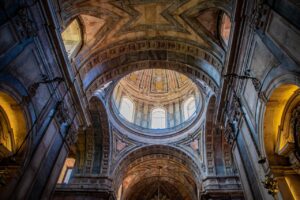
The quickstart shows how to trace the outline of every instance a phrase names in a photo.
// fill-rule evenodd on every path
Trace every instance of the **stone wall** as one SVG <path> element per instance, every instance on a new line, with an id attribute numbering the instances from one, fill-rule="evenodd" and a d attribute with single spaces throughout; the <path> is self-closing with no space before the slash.
<path id="1" fill-rule="evenodd" d="M 15 1 L 1 1 L 0 28 L 0 91 L 14 99 L 15 103 L 10 102 L 9 106 L 23 113 L 25 119 L 26 127 L 23 127 L 24 134 L 24 138 L 14 138 L 19 139 L 16 147 L 10 155 L 0 161 L 1 165 L 0 169 L 2 183 L 0 189 L 1 199 L 48 199 L 54 189 L 57 179 L 65 158 L 70 150 L 70 146 L 76 141 L 73 134 L 81 124 L 78 106 L 74 94 L 72 82 L 67 70 L 68 64 L 66 55 L 62 50 L 60 41 L 52 36 L 61 33 L 55 28 L 57 23 L 46 14 L 50 12 L 48 5 L 44 4 L 39 1 Z M 6 113 L 9 115 L 14 115 L 14 113 Z M 18 130 L 11 130 L 15 133 Z"/>
<path id="2" fill-rule="evenodd" d="M 227 93 L 227 99 L 231 99 L 231 103 L 224 110 L 228 115 L 221 120 L 227 121 L 227 127 L 225 133 L 225 138 L 232 146 L 232 151 L 237 168 L 239 172 L 244 190 L 246 199 L 273 199 L 272 195 L 268 194 L 273 192 L 272 188 L 261 183 L 267 180 L 279 185 L 279 192 L 273 194 L 280 199 L 297 199 L 299 196 L 296 191 L 291 197 L 292 188 L 288 189 L 287 185 L 283 188 L 281 179 L 284 178 L 284 173 L 290 173 L 299 178 L 295 171 L 290 171 L 291 164 L 284 164 L 285 168 L 282 168 L 283 164 L 275 170 L 270 162 L 273 158 L 266 154 L 268 143 L 276 143 L 277 137 L 266 136 L 265 127 L 271 125 L 280 114 L 279 112 L 273 113 L 269 122 L 265 124 L 266 116 L 265 114 L 268 103 L 277 107 L 281 106 L 279 101 L 271 101 L 271 95 L 275 88 L 285 84 L 292 84 L 299 88 L 299 60 L 297 55 L 299 52 L 299 48 L 295 48 L 300 41 L 299 24 L 295 19 L 300 19 L 299 8 L 290 1 L 266 1 L 265 3 L 261 2 L 254 4 L 247 1 L 245 13 L 246 17 L 241 19 L 240 29 L 236 29 L 235 34 L 242 36 L 240 46 L 232 46 L 231 55 L 229 61 L 232 65 L 227 68 L 227 74 L 234 73 L 247 76 L 232 79 L 226 78 L 223 91 L 225 93 L 225 88 L 231 88 Z M 281 97 L 284 98 L 288 87 L 281 92 Z M 279 162 L 282 158 L 278 157 L 275 159 Z"/>

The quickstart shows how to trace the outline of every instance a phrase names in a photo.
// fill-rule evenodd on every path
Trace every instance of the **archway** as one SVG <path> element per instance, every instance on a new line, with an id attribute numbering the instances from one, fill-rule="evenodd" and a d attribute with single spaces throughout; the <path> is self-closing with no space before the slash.
<path id="1" fill-rule="evenodd" d="M 0 158 L 4 158 L 8 156 L 16 153 L 20 153 L 19 147 L 20 148 L 24 147 L 22 143 L 24 142 L 27 132 L 26 133 L 27 127 L 26 120 L 23 112 L 20 106 L 14 98 L 4 92 L 0 92 L 0 111 L 1 115 L 0 140 L 1 149 L 3 150 L 3 155 L 1 150 Z M 4 153 L 5 150 L 8 153 Z"/>
<path id="2" fill-rule="evenodd" d="M 213 155 L 217 153 L 217 150 L 215 150 L 214 143 L 214 119 L 216 102 L 216 98 L 214 95 L 210 97 L 209 102 L 207 107 L 206 116 L 205 135 L 205 141 L 206 149 L 205 147 L 206 153 L 206 161 L 209 175 L 210 174 L 216 174 L 215 163 L 215 155 Z M 217 142 L 218 147 L 218 151 L 221 147 L 222 146 L 218 143 Z"/>
<path id="3" fill-rule="evenodd" d="M 86 139 L 89 139 L 89 144 L 86 145 L 93 145 L 87 148 L 93 156 L 92 160 L 88 160 L 92 158 L 87 158 L 85 165 L 85 168 L 90 167 L 88 172 L 95 174 L 106 174 L 108 167 L 110 151 L 110 144 L 109 125 L 106 111 L 102 101 L 98 97 L 94 96 L 90 101 L 89 106 L 89 110 L 91 122 L 91 130 L 88 134 Z"/>
<path id="4" fill-rule="evenodd" d="M 277 181 L 280 193 L 284 199 L 300 199 L 300 194 L 296 188 L 300 187 L 299 165 L 300 163 L 299 148 L 298 144 L 299 140 L 299 117 L 300 93 L 299 86 L 291 84 L 282 84 L 273 91 L 266 105 L 263 124 L 263 140 L 269 168 L 271 173 Z"/>
<path id="5" fill-rule="evenodd" d="M 112 171 L 114 178 L 114 186 L 119 200 L 139 199 L 142 197 L 149 200 L 157 198 L 159 195 L 161 199 L 184 200 L 194 200 L 198 198 L 198 190 L 200 187 L 200 171 L 192 159 L 180 150 L 170 146 L 156 145 L 152 145 L 135 150 L 126 156 L 118 163 L 116 163 L 116 169 Z"/>
<path id="6" fill-rule="evenodd" d="M 110 155 L 111 148 L 110 147 L 110 140 L 109 125 L 106 111 L 102 101 L 97 96 L 93 96 L 89 102 L 86 115 L 87 113 L 89 121 L 88 124 L 90 125 L 84 129 L 82 133 L 78 134 L 78 141 L 74 149 L 73 154 L 76 154 L 76 164 L 77 174 L 81 175 L 85 173 L 90 174 L 105 175 L 107 174 L 108 166 Z"/>
<path id="7" fill-rule="evenodd" d="M 30 138 L 26 137 L 28 129 L 28 126 L 24 111 L 20 104 L 18 104 L 15 98 L 10 95 L 5 91 L 0 91 L 0 144 L 0 190 L 1 196 L 5 199 L 14 189 L 22 171 L 22 169 L 25 165 L 26 161 L 25 159 L 29 151 Z"/>

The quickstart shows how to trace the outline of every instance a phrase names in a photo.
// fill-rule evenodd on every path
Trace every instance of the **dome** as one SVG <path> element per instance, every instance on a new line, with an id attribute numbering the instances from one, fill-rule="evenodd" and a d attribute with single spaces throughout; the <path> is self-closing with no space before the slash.
<path id="1" fill-rule="evenodd" d="M 178 127 L 182 128 L 186 124 L 194 119 L 199 111 L 201 106 L 201 94 L 196 84 L 186 76 L 175 71 L 164 69 L 148 69 L 134 72 L 122 78 L 115 86 L 112 97 L 112 107 L 117 117 L 124 123 L 132 127 L 144 130 L 158 130 L 156 129 L 173 130 Z"/>

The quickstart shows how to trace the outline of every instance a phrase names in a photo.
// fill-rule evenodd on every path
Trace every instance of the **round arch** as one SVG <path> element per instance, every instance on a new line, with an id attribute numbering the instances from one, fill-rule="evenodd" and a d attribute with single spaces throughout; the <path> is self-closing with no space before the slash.
<path id="1" fill-rule="evenodd" d="M 161 107 L 154 107 L 151 111 L 151 128 L 154 129 L 162 129 L 166 127 L 166 120 L 167 116 L 166 115 L 167 113 L 165 108 Z"/>
<path id="2" fill-rule="evenodd" d="M 293 199 L 300 194 L 299 193 L 296 188 L 299 188 L 300 184 L 299 174 L 299 170 L 295 170 L 295 166 L 299 166 L 299 157 L 296 159 L 296 152 L 294 146 L 295 141 L 292 136 L 291 117 L 294 110 L 296 109 L 300 102 L 300 98 L 299 94 L 300 90 L 300 82 L 299 77 L 287 74 L 286 75 L 280 76 L 272 80 L 266 90 L 267 102 L 260 107 L 259 116 L 261 120 L 259 122 L 259 129 L 260 133 L 259 138 L 262 156 L 267 161 L 265 165 L 268 174 L 272 176 L 277 180 L 280 193 L 284 199 Z"/>
<path id="3" fill-rule="evenodd" d="M 32 147 L 32 140 L 34 133 L 34 129 L 30 132 L 28 132 L 32 119 L 28 118 L 29 114 L 25 106 L 22 106 L 15 96 L 16 91 L 4 84 L 0 85 L 0 110 L 1 114 L 0 121 L 1 119 L 0 136 L 0 160 L 2 164 L 1 170 L 5 169 L 5 173 L 2 177 L 2 182 L 6 183 L 0 187 L 0 192 L 4 198 L 10 195 L 12 191 L 12 189 L 16 187 L 17 181 L 20 178 L 24 168 L 30 159 L 30 150 Z M 10 139 L 10 142 L 7 140 Z"/>
<path id="4" fill-rule="evenodd" d="M 275 143 L 269 146 L 271 147 L 266 147 L 264 140 L 265 138 L 265 129 L 264 125 L 266 120 L 266 115 L 267 105 L 268 103 L 272 104 L 270 100 L 272 95 L 274 100 L 277 92 L 277 100 L 279 100 L 281 96 L 283 97 L 279 91 L 284 89 L 285 88 L 289 88 L 291 89 L 289 93 L 286 90 L 287 94 L 292 95 L 292 90 L 296 91 L 298 86 L 299 88 L 300 86 L 300 81 L 299 76 L 290 74 L 283 74 L 285 75 L 276 74 L 274 75 L 278 75 L 274 78 L 269 80 L 264 84 L 262 89 L 263 89 L 265 96 L 266 99 L 264 103 L 263 103 L 258 106 L 256 111 L 258 128 L 259 136 L 259 141 L 261 156 L 263 157 L 267 157 L 268 153 L 266 152 L 272 150 L 272 146 L 274 147 Z M 287 102 L 288 98 L 284 97 L 281 102 Z M 284 108 L 284 107 L 285 106 L 281 107 L 281 112 L 283 112 Z M 277 129 L 278 131 L 278 125 L 277 127 L 276 131 Z M 277 124 L 279 125 L 279 121 Z"/>
<path id="5" fill-rule="evenodd" d="M 99 72 L 99 69 L 92 70 L 86 74 L 86 76 L 83 81 L 85 87 L 86 93 L 88 100 L 93 95 L 95 91 L 106 83 L 111 82 L 109 81 L 117 80 L 122 77 L 133 72 L 138 70 L 149 69 L 168 69 L 173 70 L 186 75 L 193 80 L 198 79 L 203 80 L 214 92 L 218 92 L 220 77 L 220 73 L 216 71 L 211 73 L 215 73 L 215 80 L 213 79 L 206 73 L 196 67 L 192 67 L 186 64 L 176 62 L 166 61 L 155 61 L 143 60 L 145 61 L 140 61 L 124 64 L 126 65 L 117 65 L 106 72 Z M 211 70 L 214 71 L 214 69 Z"/>
<path id="6" fill-rule="evenodd" d="M 166 182 L 177 188 L 179 193 L 189 199 L 194 199 L 197 197 L 197 193 L 200 186 L 201 177 L 200 170 L 195 162 L 186 154 L 177 148 L 165 145 L 152 145 L 139 148 L 130 152 L 121 159 L 115 163 L 111 169 L 112 178 L 114 181 L 113 186 L 117 192 L 121 186 L 124 194 L 127 197 L 132 195 L 132 189 L 135 188 L 143 192 L 143 186 L 137 187 L 136 186 L 143 183 L 147 184 L 156 182 Z M 188 190 L 190 194 L 186 193 Z"/>
<path id="7" fill-rule="evenodd" d="M 217 152 L 214 152 L 214 118 L 215 114 L 216 98 L 214 95 L 212 95 L 209 100 L 208 106 L 207 107 L 206 116 L 205 135 L 205 140 L 204 142 L 206 146 L 205 150 L 206 160 L 206 165 L 208 169 L 208 173 L 211 174 L 215 174 L 216 172 L 216 170 L 214 164 L 214 154 Z M 217 145 L 219 146 L 215 148 L 217 149 L 221 148 L 221 145 Z"/>
<path id="8" fill-rule="evenodd" d="M 27 96 L 27 92 L 22 83 L 21 83 L 12 76 L 4 74 L 0 78 L 0 106 L 7 117 L 7 121 L 9 122 L 14 140 L 14 146 L 12 154 L 16 155 L 16 159 L 23 167 L 29 159 L 28 153 L 30 152 L 32 137 L 36 131 L 33 128 L 29 134 L 28 131 L 31 126 L 36 119 L 36 114 L 34 110 L 33 106 L 31 102 L 25 102 L 21 97 Z"/>
<path id="9" fill-rule="evenodd" d="M 272 93 L 266 105 L 266 108 L 264 116 L 263 129 L 263 140 L 266 153 L 270 166 L 271 165 L 279 164 L 280 160 L 276 155 L 276 149 L 281 148 L 277 145 L 279 141 L 278 135 L 279 137 L 279 131 L 282 119 L 284 117 L 284 113 L 290 99 L 299 88 L 299 86 L 291 84 L 283 84 L 276 88 Z"/>
<path id="10" fill-rule="evenodd" d="M 93 155 L 93 162 L 87 162 L 87 160 L 82 161 L 90 164 L 86 164 L 85 169 L 88 169 L 89 172 L 93 174 L 99 174 L 106 175 L 108 172 L 108 166 L 110 158 L 110 150 L 111 152 L 110 144 L 111 138 L 110 140 L 110 135 L 108 119 L 104 104 L 97 96 L 93 96 L 90 100 L 88 106 L 90 122 L 90 128 L 86 136 L 90 143 L 87 145 L 92 145 L 92 147 L 88 148 L 89 154 Z M 84 165 L 84 163 L 81 164 Z"/>

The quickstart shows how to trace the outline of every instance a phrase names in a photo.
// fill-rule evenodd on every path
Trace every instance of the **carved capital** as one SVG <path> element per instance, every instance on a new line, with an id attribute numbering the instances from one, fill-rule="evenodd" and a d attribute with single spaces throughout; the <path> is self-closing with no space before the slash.
<path id="1" fill-rule="evenodd" d="M 229 123 L 228 124 L 225 129 L 224 133 L 225 141 L 230 145 L 232 145 L 234 141 L 235 137 L 232 127 Z"/>
<path id="2" fill-rule="evenodd" d="M 255 29 L 260 29 L 264 31 L 266 27 L 269 14 L 270 13 L 270 9 L 268 5 L 267 4 L 266 5 L 264 0 L 259 0 L 256 5 L 252 15 L 251 26 Z"/>
<path id="3" fill-rule="evenodd" d="M 59 105 L 57 112 L 55 117 L 59 124 L 62 124 L 68 121 L 69 117 L 68 112 L 69 114 L 68 109 L 65 104 L 64 101 L 63 103 Z"/>
<path id="4" fill-rule="evenodd" d="M 17 28 L 21 36 L 22 37 L 26 38 L 35 37 L 37 34 L 37 29 L 36 25 L 32 19 L 29 12 L 30 12 L 28 8 L 25 7 L 25 8 L 20 9 L 18 12 L 15 22 L 17 26 Z"/>
<path id="5" fill-rule="evenodd" d="M 71 128 L 69 131 L 67 136 L 66 137 L 66 141 L 68 145 L 69 146 L 70 146 L 76 143 L 77 141 L 77 132 L 73 129 Z"/>

